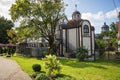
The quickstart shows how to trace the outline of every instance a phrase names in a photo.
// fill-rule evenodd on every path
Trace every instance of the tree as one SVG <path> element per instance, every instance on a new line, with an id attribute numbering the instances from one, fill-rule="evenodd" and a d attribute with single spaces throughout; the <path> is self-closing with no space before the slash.
<path id="1" fill-rule="evenodd" d="M 3 44 L 8 43 L 9 43 L 8 39 L 9 41 L 9 36 L 7 34 L 7 30 L 9 30 L 13 28 L 14 27 L 14 23 L 10 20 L 5 19 L 4 17 L 0 17 L 0 43 L 5 43 Z"/>
<path id="2" fill-rule="evenodd" d="M 9 37 L 9 41 L 8 39 L 9 43 L 17 43 L 18 41 L 18 39 L 16 31 L 13 29 L 9 29 L 11 30 L 7 30 L 7 34 Z"/>
<path id="3" fill-rule="evenodd" d="M 111 38 L 116 38 L 116 26 L 114 22 L 113 21 L 110 25 L 110 33 L 109 33 Z"/>
<path id="4" fill-rule="evenodd" d="M 64 13 L 63 0 L 15 0 L 17 1 L 13 4 L 12 5 L 10 9 L 10 14 L 12 18 L 13 21 L 17 21 L 19 20 L 21 21 L 21 25 L 20 26 L 23 30 L 24 32 L 24 29 L 28 29 L 27 34 L 26 32 L 23 36 L 26 38 L 31 37 L 38 37 L 40 36 L 45 38 L 49 43 L 49 45 L 51 49 L 54 48 L 55 44 L 54 43 L 55 39 L 54 39 L 56 28 L 58 25 L 60 20 L 64 17 Z"/>
<path id="5" fill-rule="evenodd" d="M 113 21 L 110 25 L 110 34 L 109 32 L 110 39 L 110 43 L 113 50 L 115 50 L 116 49 L 117 51 L 117 45 L 116 32 L 116 25 Z"/>
<path id="6" fill-rule="evenodd" d="M 103 39 L 104 36 L 109 36 L 110 32 L 111 31 L 102 31 L 99 37 L 99 39 Z"/>
<path id="7" fill-rule="evenodd" d="M 105 49 L 103 48 L 106 46 L 108 45 L 105 45 L 105 41 L 103 41 L 103 37 L 105 36 L 109 36 L 110 40 L 109 38 L 109 45 L 108 46 L 109 50 L 113 50 L 117 49 L 117 45 L 116 34 L 116 27 L 114 22 L 113 21 L 110 25 L 110 30 L 109 31 L 105 31 L 101 32 L 101 33 L 98 39 L 95 39 L 96 44 L 96 48 L 100 49 L 99 48 Z M 108 49 L 107 48 L 107 50 L 108 50 Z"/>

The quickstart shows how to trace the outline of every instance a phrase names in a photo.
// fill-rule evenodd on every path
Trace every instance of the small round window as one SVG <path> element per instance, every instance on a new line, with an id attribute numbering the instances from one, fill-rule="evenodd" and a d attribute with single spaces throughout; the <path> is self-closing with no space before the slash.
<path id="1" fill-rule="evenodd" d="M 89 33 L 89 29 L 88 25 L 84 25 L 83 29 L 84 33 Z"/>

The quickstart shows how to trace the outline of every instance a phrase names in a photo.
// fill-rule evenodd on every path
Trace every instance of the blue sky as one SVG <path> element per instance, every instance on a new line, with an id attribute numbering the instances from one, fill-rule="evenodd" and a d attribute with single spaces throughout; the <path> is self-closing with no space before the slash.
<path id="1" fill-rule="evenodd" d="M 65 6 L 65 14 L 67 15 L 68 19 L 72 19 L 71 18 L 72 13 L 76 10 L 75 5 L 76 3 L 77 5 L 77 10 L 80 11 L 81 15 L 82 13 L 82 19 L 88 19 L 95 28 L 95 33 L 99 33 L 101 32 L 101 28 L 104 23 L 105 22 L 107 22 L 105 23 L 109 25 L 113 22 L 114 22 L 118 21 L 117 16 L 116 10 L 113 3 L 113 0 L 64 0 L 65 4 L 68 4 L 68 6 Z M 9 9 L 11 5 L 16 1 L 14 0 L 0 0 L 0 16 L 4 16 L 6 18 L 11 19 L 9 13 Z M 117 7 L 118 8 L 119 8 L 118 10 L 120 10 L 120 5 L 120 0 L 114 0 Z"/>
<path id="2" fill-rule="evenodd" d="M 95 33 L 99 33 L 101 32 L 101 28 L 105 21 L 107 25 L 109 25 L 113 22 L 114 22 L 118 21 L 117 14 L 113 1 L 113 0 L 64 0 L 65 4 L 68 4 L 68 6 L 66 6 L 65 13 L 67 15 L 68 19 L 72 19 L 71 18 L 72 13 L 76 10 L 75 5 L 76 3 L 77 5 L 77 10 L 81 12 L 80 13 L 82 14 L 82 19 L 88 19 L 95 28 Z M 120 6 L 120 0 L 114 0 L 117 7 L 119 9 L 117 9 L 119 12 L 120 8 L 119 10 Z"/>

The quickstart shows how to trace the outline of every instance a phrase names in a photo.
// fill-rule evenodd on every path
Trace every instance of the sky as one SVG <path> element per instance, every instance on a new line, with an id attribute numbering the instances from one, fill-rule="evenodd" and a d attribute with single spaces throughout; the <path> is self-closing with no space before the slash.
<path id="1" fill-rule="evenodd" d="M 77 10 L 81 13 L 82 19 L 86 19 L 90 21 L 92 26 L 96 27 L 95 28 L 95 33 L 99 33 L 101 32 L 101 28 L 103 25 L 105 21 L 107 25 L 109 25 L 113 22 L 117 23 L 116 22 L 118 21 L 117 14 L 118 16 L 118 12 L 116 11 L 120 11 L 120 0 L 69 0 L 64 0 L 65 4 L 69 5 L 67 6 L 65 6 L 65 14 L 66 14 L 68 19 L 71 19 L 72 13 L 76 10 L 75 5 L 76 3 L 77 5 Z M 15 1 L 16 0 L 0 0 L 0 16 L 3 16 L 8 19 L 12 19 L 11 18 L 9 14 L 9 10 L 11 6 Z M 115 2 L 116 8 L 114 5 L 113 1 Z M 17 22 L 16 24 L 18 24 Z"/>

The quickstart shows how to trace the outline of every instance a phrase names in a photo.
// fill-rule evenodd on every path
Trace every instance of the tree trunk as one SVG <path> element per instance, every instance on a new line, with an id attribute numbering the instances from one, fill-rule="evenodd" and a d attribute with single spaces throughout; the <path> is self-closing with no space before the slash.
<path id="1" fill-rule="evenodd" d="M 56 53 L 54 41 L 54 36 L 51 35 L 49 38 L 49 42 L 50 50 L 49 54 L 55 54 Z"/>

